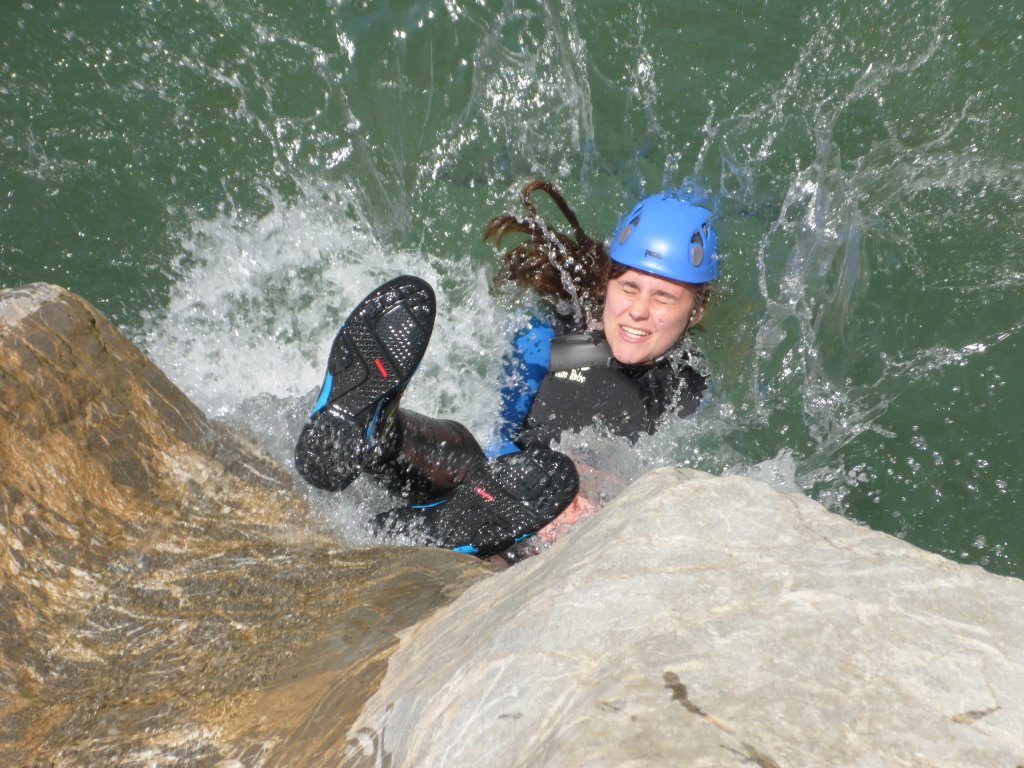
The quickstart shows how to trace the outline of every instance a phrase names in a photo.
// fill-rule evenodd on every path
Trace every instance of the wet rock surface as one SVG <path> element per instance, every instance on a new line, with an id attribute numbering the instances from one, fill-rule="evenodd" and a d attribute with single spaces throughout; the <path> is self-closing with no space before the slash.
<path id="1" fill-rule="evenodd" d="M 0 765 L 378 766 L 572 765 L 601 766 L 1024 766 L 1024 582 L 956 564 L 845 520 L 801 496 L 784 494 L 756 481 L 668 468 L 650 473 L 543 555 L 497 575 L 472 559 L 430 549 L 345 549 L 312 527 L 290 476 L 244 438 L 210 421 L 86 302 L 53 286 L 36 285 L 0 295 Z"/>
<path id="2" fill-rule="evenodd" d="M 352 728 L 347 766 L 418 765 L 747 766 L 944 766 L 1017 768 L 1024 763 L 1024 582 L 951 562 L 832 514 L 802 496 L 785 494 L 745 478 L 717 478 L 690 470 L 668 468 L 651 472 L 550 551 L 491 579 L 473 585 L 455 601 L 407 631 L 380 687 Z"/>
<path id="3" fill-rule="evenodd" d="M 38 284 L 0 292 L 0 737 L 0 765 L 216 765 L 229 758 L 245 764 L 325 764 L 344 749 L 346 730 L 382 675 L 397 632 L 449 600 L 488 570 L 473 560 L 438 551 L 385 549 L 346 550 L 313 529 L 289 474 L 268 460 L 253 442 L 210 421 L 87 302 L 54 286 Z"/>

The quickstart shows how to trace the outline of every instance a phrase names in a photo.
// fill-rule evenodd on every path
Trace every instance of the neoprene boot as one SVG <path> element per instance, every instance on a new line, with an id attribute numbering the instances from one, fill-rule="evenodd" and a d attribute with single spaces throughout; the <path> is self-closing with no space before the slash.
<path id="1" fill-rule="evenodd" d="M 401 276 L 375 289 L 354 309 L 335 337 L 329 356 L 327 370 L 319 398 L 298 440 L 295 453 L 295 467 L 309 483 L 327 490 L 343 490 L 358 476 L 365 466 L 391 450 L 395 418 L 400 398 L 425 353 L 433 327 L 436 310 L 434 292 L 429 284 L 414 276 Z"/>
<path id="2" fill-rule="evenodd" d="M 535 533 L 556 517 L 573 501 L 579 490 L 579 477 L 575 465 L 566 455 L 547 448 L 537 448 L 502 456 L 492 462 L 476 465 L 448 498 L 437 502 L 394 509 L 377 517 L 376 525 L 382 533 L 421 536 L 426 544 L 484 557 L 500 553 Z"/>

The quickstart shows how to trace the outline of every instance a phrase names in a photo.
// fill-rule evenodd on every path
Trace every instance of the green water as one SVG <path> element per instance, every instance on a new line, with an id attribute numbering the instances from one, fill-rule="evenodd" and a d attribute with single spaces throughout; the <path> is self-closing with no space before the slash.
<path id="1" fill-rule="evenodd" d="M 0 285 L 53 281 L 86 296 L 134 338 L 209 412 L 252 424 L 283 457 L 310 396 L 339 313 L 379 278 L 413 270 L 437 283 L 445 301 L 439 341 L 411 404 L 485 428 L 493 411 L 493 374 L 512 313 L 507 299 L 485 293 L 495 259 L 479 237 L 485 219 L 515 206 L 515 189 L 536 175 L 559 183 L 593 234 L 608 236 L 620 212 L 644 192 L 693 182 L 716 200 L 726 276 L 700 338 L 716 373 L 711 398 L 696 419 L 639 448 L 627 476 L 664 461 L 753 476 L 805 492 L 840 513 L 964 562 L 1019 576 L 1024 565 L 1020 467 L 1024 465 L 1024 406 L 1021 401 L 1024 258 L 1024 16 L 1012 4 L 889 2 L 514 1 L 245 3 L 227 2 L 106 5 L 6 3 L 0 9 Z"/>

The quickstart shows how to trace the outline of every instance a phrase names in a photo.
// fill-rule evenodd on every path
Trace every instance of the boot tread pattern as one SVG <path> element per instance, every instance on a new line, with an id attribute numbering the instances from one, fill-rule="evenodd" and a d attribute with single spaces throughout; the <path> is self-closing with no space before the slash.
<path id="1" fill-rule="evenodd" d="M 353 312 L 336 337 L 332 351 L 330 369 L 334 380 L 329 400 L 331 410 L 337 415 L 351 419 L 364 415 L 370 416 L 380 400 L 403 389 L 422 358 L 432 329 L 434 314 L 433 290 L 425 282 L 415 277 L 406 276 L 395 279 L 368 295 Z"/>
<path id="2" fill-rule="evenodd" d="M 422 525 L 430 544 L 484 557 L 504 551 L 517 541 L 536 532 L 552 520 L 571 503 L 579 488 L 579 477 L 575 465 L 566 455 L 547 448 L 537 448 L 519 453 L 506 455 L 477 470 L 443 503 L 420 509 L 393 510 L 377 521 L 382 530 L 409 531 L 417 525 Z"/>
<path id="3" fill-rule="evenodd" d="M 387 428 L 401 395 L 424 355 L 432 331 L 435 313 L 434 293 L 429 284 L 416 277 L 402 275 L 373 291 L 353 310 L 335 338 L 328 359 L 328 369 L 321 397 L 297 444 L 295 460 L 300 473 L 312 484 L 330 490 L 342 490 L 354 480 L 374 453 L 382 430 Z"/>

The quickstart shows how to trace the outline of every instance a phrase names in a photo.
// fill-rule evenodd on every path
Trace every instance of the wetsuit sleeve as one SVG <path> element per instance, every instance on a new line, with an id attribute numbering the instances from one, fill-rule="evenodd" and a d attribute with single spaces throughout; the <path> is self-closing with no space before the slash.
<path id="1" fill-rule="evenodd" d="M 554 331 L 551 325 L 535 318 L 514 338 L 512 348 L 503 361 L 503 385 L 501 391 L 501 411 L 496 440 L 486 451 L 489 459 L 520 450 L 514 441 L 519 433 L 550 365 L 551 347 Z"/>
<path id="2" fill-rule="evenodd" d="M 675 403 L 675 412 L 680 417 L 688 417 L 696 411 L 708 386 L 708 378 L 691 367 L 686 367 L 679 379 Z"/>

